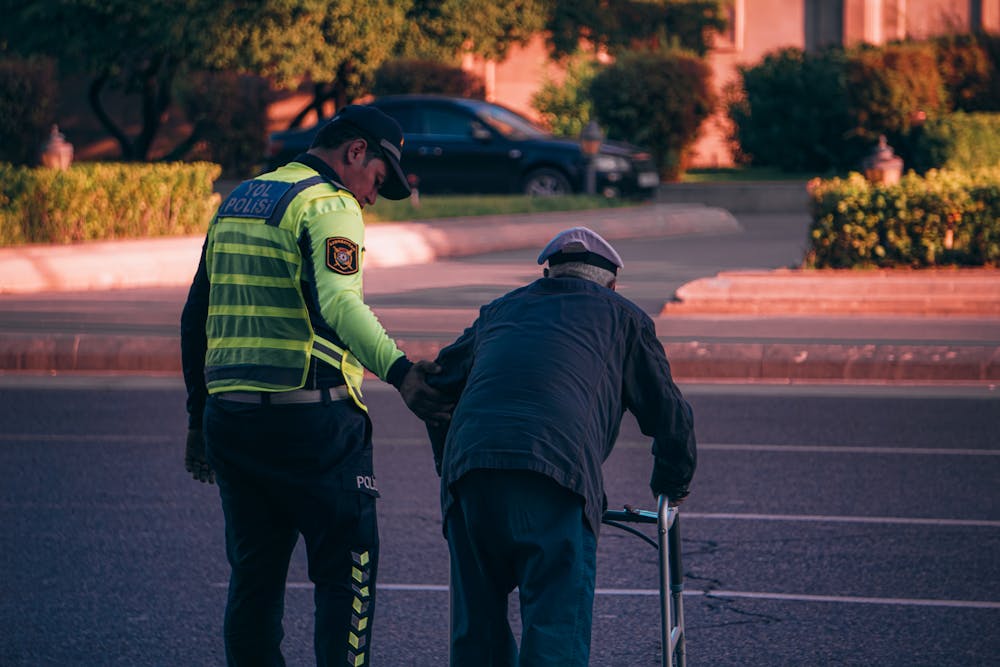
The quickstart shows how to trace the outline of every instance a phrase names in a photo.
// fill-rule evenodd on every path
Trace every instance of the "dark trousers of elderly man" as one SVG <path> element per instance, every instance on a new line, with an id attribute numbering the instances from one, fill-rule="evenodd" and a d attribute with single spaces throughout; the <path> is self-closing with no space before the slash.
<path id="1" fill-rule="evenodd" d="M 442 372 L 427 380 L 456 401 L 450 424 L 427 427 L 440 476 L 443 525 L 451 560 L 451 663 L 453 667 L 522 666 L 584 667 L 588 664 L 594 590 L 596 544 L 605 502 L 602 465 L 614 448 L 624 410 L 632 412 L 642 432 L 653 439 L 650 487 L 654 495 L 664 494 L 675 503 L 686 497 L 696 464 L 693 412 L 672 380 L 670 368 L 649 315 L 614 290 L 621 259 L 605 240 L 586 228 L 574 228 L 556 235 L 537 260 L 549 264 L 543 277 L 484 306 L 475 322 L 436 358 Z M 508 595 L 516 588 L 519 592 L 522 632 L 519 648 L 507 620 Z"/>

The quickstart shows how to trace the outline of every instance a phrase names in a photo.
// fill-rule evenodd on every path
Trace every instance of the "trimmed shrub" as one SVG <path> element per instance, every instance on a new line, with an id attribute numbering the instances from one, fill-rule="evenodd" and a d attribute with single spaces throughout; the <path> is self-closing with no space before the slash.
<path id="1" fill-rule="evenodd" d="M 219 196 L 213 192 L 213 184 L 222 169 L 212 163 L 78 163 L 65 171 L 0 164 L 0 245 L 31 243 L 60 243 L 186 234 L 204 232 L 219 202 Z"/>
<path id="2" fill-rule="evenodd" d="M 377 97 L 394 94 L 419 93 L 453 95 L 481 99 L 485 99 L 485 85 L 478 77 L 458 67 L 435 61 L 414 59 L 397 59 L 386 62 L 377 69 L 371 93 Z"/>
<path id="3" fill-rule="evenodd" d="M 56 86 L 55 68 L 51 60 L 25 59 L 5 56 L 0 62 L 0 161 L 21 165 L 37 164 L 41 147 L 56 119 Z"/>
<path id="4" fill-rule="evenodd" d="M 187 117 L 194 125 L 193 136 L 195 143 L 183 157 L 197 161 L 213 162 L 221 166 L 223 175 L 228 178 L 246 178 L 255 172 L 266 151 L 268 122 L 267 109 L 273 98 L 269 85 L 263 78 L 227 72 L 210 73 L 200 72 L 186 77 L 179 94 Z"/>
<path id="5" fill-rule="evenodd" d="M 865 143 L 849 135 L 851 124 L 844 73 L 845 57 L 841 50 L 831 49 L 814 54 L 806 53 L 797 48 L 786 48 L 767 54 L 758 65 L 740 67 L 743 88 L 728 100 L 728 112 L 735 130 L 734 138 L 740 148 L 742 161 L 759 166 L 775 166 L 787 171 L 824 171 L 852 166 L 863 155 Z"/>
<path id="6" fill-rule="evenodd" d="M 885 186 L 872 184 L 859 174 L 853 173 L 845 179 L 815 180 L 809 183 L 810 208 L 813 219 L 810 230 L 810 248 L 804 264 L 814 268 L 874 267 L 964 265 L 969 266 L 996 265 L 1000 260 L 1000 167 L 971 171 L 931 171 L 922 177 L 910 171 L 897 185 Z"/>
<path id="7" fill-rule="evenodd" d="M 908 167 L 922 174 L 932 168 L 969 169 L 983 167 L 1000 166 L 1000 113 L 968 113 L 959 112 L 929 121 L 911 132 Z"/>
<path id="8" fill-rule="evenodd" d="M 605 127 L 609 139 L 624 140 L 651 150 L 662 178 L 675 181 L 684 170 L 688 150 L 695 140 L 700 126 L 713 110 L 716 98 L 710 84 L 710 68 L 703 60 L 688 52 L 669 51 L 665 52 L 627 52 L 597 74 L 590 85 L 590 95 L 597 120 Z"/>
<path id="9" fill-rule="evenodd" d="M 563 85 L 559 85 L 550 80 L 546 82 L 532 98 L 532 105 L 539 113 L 543 121 L 554 134 L 577 138 L 592 115 L 592 106 L 589 94 L 589 89 L 598 67 L 597 63 L 589 59 L 579 59 L 569 65 Z"/>

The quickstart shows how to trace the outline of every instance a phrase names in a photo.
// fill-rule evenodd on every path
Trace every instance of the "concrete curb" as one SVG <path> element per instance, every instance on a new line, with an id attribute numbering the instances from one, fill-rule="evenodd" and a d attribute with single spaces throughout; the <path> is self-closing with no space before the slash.
<path id="1" fill-rule="evenodd" d="M 915 382 L 1000 382 L 1000 348 L 981 345 L 958 346 L 938 345 L 768 343 L 705 343 L 693 342 L 663 342 L 674 376 L 682 381 L 703 380 L 750 382 L 798 381 Z M 28 334 L 7 334 L 0 349 L 0 362 L 6 371 L 155 373 L 180 374 L 180 337 L 77 334 L 57 334 L 40 337 Z M 452 337 L 408 339 L 405 334 L 395 339 L 412 358 L 433 358 L 442 347 L 452 342 Z"/>
<path id="2" fill-rule="evenodd" d="M 840 270 L 791 270 L 722 272 L 712 277 L 699 279 L 686 284 L 676 291 L 674 300 L 664 305 L 660 315 L 737 314 L 770 315 L 777 314 L 788 315 L 801 314 L 848 315 L 882 313 L 945 317 L 950 316 L 1000 317 L 1000 269 L 967 269 L 876 270 L 868 271 Z"/>
<path id="3" fill-rule="evenodd" d="M 515 216 L 489 216 L 421 222 L 373 224 L 366 229 L 366 264 L 368 268 L 432 262 L 436 259 L 540 246 L 561 229 L 577 225 L 590 227 L 610 240 L 684 234 L 714 234 L 740 231 L 740 225 L 727 210 L 697 205 L 651 204 L 642 206 Z M 177 237 L 100 242 L 60 246 L 40 245 L 20 246 L 0 249 L 0 293 L 27 293 L 43 291 L 88 290 L 189 285 L 197 267 L 204 236 Z"/>

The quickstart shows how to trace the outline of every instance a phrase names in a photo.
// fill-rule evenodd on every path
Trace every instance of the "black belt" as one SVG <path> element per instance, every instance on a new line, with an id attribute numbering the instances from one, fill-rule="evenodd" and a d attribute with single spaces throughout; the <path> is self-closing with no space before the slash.
<path id="1" fill-rule="evenodd" d="M 248 391 L 236 391 L 220 392 L 213 395 L 218 399 L 244 403 L 267 404 L 311 404 L 346 400 L 351 398 L 345 385 L 335 387 L 316 389 L 301 389 L 278 392 Z"/>

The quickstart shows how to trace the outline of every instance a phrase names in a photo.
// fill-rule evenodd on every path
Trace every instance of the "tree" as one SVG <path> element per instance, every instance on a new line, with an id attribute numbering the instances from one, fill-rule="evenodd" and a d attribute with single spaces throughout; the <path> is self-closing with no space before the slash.
<path id="1" fill-rule="evenodd" d="M 90 78 L 88 101 L 98 120 L 119 143 L 124 160 L 148 160 L 150 147 L 173 102 L 177 77 L 196 72 L 232 70 L 271 77 L 281 85 L 294 86 L 306 79 L 314 83 L 314 99 L 297 120 L 314 108 L 321 112 L 329 99 L 338 107 L 367 90 L 374 69 L 391 54 L 403 25 L 408 0 L 265 0 L 249 3 L 227 0 L 38 0 L 26 4 L 18 0 L 0 0 L 0 15 L 4 16 L 0 37 L 6 48 L 18 53 L 52 56 L 65 73 L 83 73 Z M 138 97 L 142 121 L 138 133 L 131 135 L 106 110 L 101 94 L 113 88 Z"/>
<path id="2" fill-rule="evenodd" d="M 369 91 L 375 70 L 393 53 L 404 26 L 409 0 L 266 0 L 254 3 L 229 2 L 228 31 L 225 42 L 216 48 L 217 63 L 273 79 L 280 86 L 292 88 L 307 80 L 313 84 L 313 99 L 293 120 L 289 126 L 297 127 L 311 110 L 321 119 L 326 117 L 330 101 L 335 110 Z"/>
<path id="3" fill-rule="evenodd" d="M 722 31 L 727 25 L 724 0 L 551 0 L 551 8 L 546 26 L 550 34 L 550 43 L 557 58 L 574 53 L 582 40 L 590 42 L 596 50 L 605 50 L 612 55 L 632 49 L 658 50 L 668 47 L 678 47 L 703 55 L 709 50 L 706 35 L 709 30 Z"/>
<path id="4" fill-rule="evenodd" d="M 500 4 L 492 0 L 413 0 L 407 14 L 406 27 L 395 50 L 396 55 L 403 58 L 430 59 L 453 63 L 465 52 L 488 58 L 503 60 L 511 45 L 525 42 L 544 28 L 548 10 L 547 0 L 511 0 Z"/>
<path id="5" fill-rule="evenodd" d="M 187 67 L 204 63 L 220 33 L 216 3 L 209 0 L 146 0 L 140 3 L 124 0 L 36 0 L 27 4 L 15 0 L 1 0 L 0 15 L 5 16 L 0 36 L 7 50 L 26 55 L 42 55 L 54 58 L 63 73 L 82 73 L 89 76 L 88 101 L 98 120 L 118 142 L 124 160 L 145 160 L 158 130 L 171 104 L 174 78 Z M 101 95 L 110 88 L 139 96 L 142 127 L 132 136 L 107 112 Z"/>

